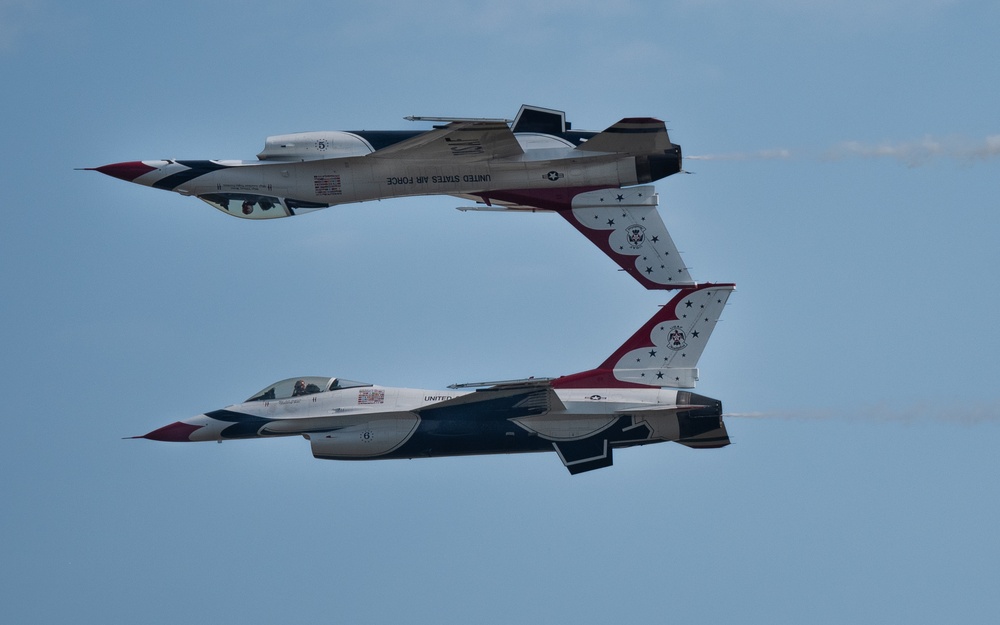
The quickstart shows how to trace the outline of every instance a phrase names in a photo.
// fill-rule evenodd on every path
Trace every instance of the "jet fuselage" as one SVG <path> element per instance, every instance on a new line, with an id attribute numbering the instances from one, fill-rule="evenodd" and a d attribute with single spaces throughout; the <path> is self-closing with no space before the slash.
<path id="1" fill-rule="evenodd" d="M 671 142 L 665 124 L 654 118 L 625 118 L 600 133 L 572 131 L 563 112 L 524 105 L 511 125 L 505 120 L 458 120 L 424 131 L 321 131 L 269 136 L 256 160 L 149 160 L 114 163 L 92 169 L 119 179 L 199 198 L 227 215 L 250 219 L 269 219 L 293 216 L 340 204 L 421 195 L 451 195 L 473 203 L 459 210 L 555 211 L 648 289 L 675 289 L 694 284 L 656 208 L 658 200 L 654 187 L 642 185 L 682 171 L 681 147 Z"/>
<path id="2" fill-rule="evenodd" d="M 410 389 L 348 383 L 345 388 L 337 379 L 301 378 L 279 382 L 271 387 L 280 390 L 271 397 L 266 390 L 247 401 L 160 428 L 143 438 L 170 441 L 209 441 L 301 435 L 308 439 L 316 458 L 348 460 L 427 457 L 549 451 L 557 450 L 564 459 L 586 459 L 586 450 L 599 440 L 602 454 L 610 455 L 607 447 L 622 447 L 668 441 L 680 441 L 723 428 L 721 402 L 686 391 L 656 388 L 598 388 L 548 389 L 547 385 L 525 384 L 471 392 Z M 321 390 L 287 397 L 294 380 L 305 380 Z M 715 446 L 702 439 L 697 446 Z"/>
<path id="3" fill-rule="evenodd" d="M 456 385 L 446 390 L 395 388 L 330 377 L 290 378 L 271 384 L 242 402 L 167 425 L 138 438 L 165 441 L 207 441 L 301 435 L 310 441 L 314 457 L 327 459 L 377 459 L 555 451 L 572 474 L 612 465 L 612 449 L 672 440 L 694 448 L 715 448 L 729 444 L 720 401 L 685 390 L 696 386 L 699 359 L 734 286 L 730 284 L 707 284 L 684 288 L 596 368 L 556 378 L 540 378 Z"/>
<path id="4" fill-rule="evenodd" d="M 465 140 L 466 146 L 447 145 L 455 154 L 414 151 L 413 156 L 379 156 L 366 137 L 372 133 L 335 131 L 303 134 L 307 137 L 295 141 L 321 145 L 345 145 L 343 149 L 332 151 L 280 152 L 272 136 L 258 161 L 228 160 L 151 160 L 112 164 L 96 168 L 100 172 L 129 181 L 198 198 L 228 214 L 244 218 L 261 219 L 285 217 L 340 204 L 419 195 L 458 195 L 502 202 L 533 202 L 537 208 L 556 210 L 569 208 L 573 197 L 583 192 L 647 183 L 680 170 L 680 146 L 670 154 L 654 156 L 579 151 L 571 141 L 560 137 L 534 134 L 514 135 L 524 152 L 513 156 L 484 159 L 470 158 L 464 150 L 483 149 L 478 140 Z M 293 144 L 294 134 L 277 138 L 279 145 Z M 596 133 L 576 133 L 576 139 Z"/>

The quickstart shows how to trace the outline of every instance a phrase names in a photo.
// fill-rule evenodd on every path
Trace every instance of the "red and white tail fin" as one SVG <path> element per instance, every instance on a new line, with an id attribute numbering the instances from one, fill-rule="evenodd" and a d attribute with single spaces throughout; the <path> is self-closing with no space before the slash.
<path id="1" fill-rule="evenodd" d="M 658 195 L 652 185 L 617 189 L 608 189 L 578 194 L 572 201 L 572 210 L 559 212 L 563 217 L 602 250 L 624 270 L 649 289 L 674 289 L 695 285 L 657 209 Z"/>
<path id="2" fill-rule="evenodd" d="M 735 289 L 735 284 L 705 284 L 682 289 L 662 308 L 596 369 L 558 378 L 552 382 L 552 388 L 605 388 L 650 386 L 657 387 L 693 388 L 698 378 L 697 363 L 730 295 Z"/>

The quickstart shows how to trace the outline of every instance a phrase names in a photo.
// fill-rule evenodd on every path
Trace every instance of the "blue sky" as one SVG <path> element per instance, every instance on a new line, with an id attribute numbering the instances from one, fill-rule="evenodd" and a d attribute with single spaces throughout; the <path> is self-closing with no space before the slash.
<path id="1" fill-rule="evenodd" d="M 7 622 L 509 622 L 870 623 L 994 623 L 1000 610 L 996 436 L 1000 433 L 996 328 L 1000 158 L 1000 8 L 995 3 L 947 1 L 580 2 L 107 2 L 0 1 L 4 217 L 0 233 L 0 384 L 5 396 L 0 525 L 0 620 Z M 699 392 L 724 400 L 733 446 L 710 452 L 667 444 L 622 451 L 612 468 L 570 478 L 554 454 L 357 463 L 315 461 L 302 439 L 178 445 L 120 439 L 242 399 L 277 378 L 327 374 L 391 385 L 436 388 L 458 381 L 569 374 L 599 364 L 667 298 L 644 290 L 556 215 L 460 214 L 452 197 L 413 198 L 333 208 L 300 218 L 257 224 L 229 218 L 201 203 L 73 168 L 156 158 L 253 158 L 267 135 L 307 130 L 412 128 L 404 115 L 513 116 L 522 102 L 565 110 L 575 129 L 601 130 L 625 116 L 659 116 L 684 149 L 690 174 L 658 182 L 661 211 L 695 278 L 739 284 L 702 360 Z"/>

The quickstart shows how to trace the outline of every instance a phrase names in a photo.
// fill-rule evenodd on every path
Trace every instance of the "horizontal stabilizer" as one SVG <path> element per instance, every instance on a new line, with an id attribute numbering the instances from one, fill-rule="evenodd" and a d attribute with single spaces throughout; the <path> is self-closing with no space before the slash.
<path id="1" fill-rule="evenodd" d="M 726 446 L 730 444 L 730 440 L 724 423 L 720 420 L 720 427 L 703 433 L 678 440 L 677 442 L 683 445 L 693 448 L 718 448 Z"/>
<path id="2" fill-rule="evenodd" d="M 619 189 L 608 189 L 583 193 L 574 197 L 571 211 L 561 211 L 561 215 L 616 262 L 620 267 L 649 289 L 671 289 L 694 285 L 693 281 L 657 209 L 658 195 L 652 185 Z"/>
<path id="3" fill-rule="evenodd" d="M 616 123 L 606 130 L 592 137 L 580 145 L 576 149 L 580 151 L 589 151 L 632 154 L 657 154 L 670 150 L 673 146 L 669 138 L 667 130 L 663 121 L 653 118 L 626 118 Z"/>
<path id="4" fill-rule="evenodd" d="M 584 440 L 565 442 L 554 442 L 553 446 L 563 463 L 572 475 L 613 465 L 612 449 L 607 439 L 600 437 L 592 437 Z"/>

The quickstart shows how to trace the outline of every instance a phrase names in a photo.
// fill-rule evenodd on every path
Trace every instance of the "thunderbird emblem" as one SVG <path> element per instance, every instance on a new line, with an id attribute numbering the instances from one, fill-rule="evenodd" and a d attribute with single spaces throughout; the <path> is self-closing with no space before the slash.
<path id="1" fill-rule="evenodd" d="M 645 227 L 638 225 L 632 225 L 627 228 L 627 239 L 630 246 L 634 249 L 638 249 L 643 245 L 645 238 L 644 231 L 645 233 Z"/>
<path id="2" fill-rule="evenodd" d="M 685 333 L 680 326 L 674 326 L 670 328 L 668 336 L 668 342 L 667 347 L 672 350 L 676 351 L 684 348 L 687 346 Z"/>

